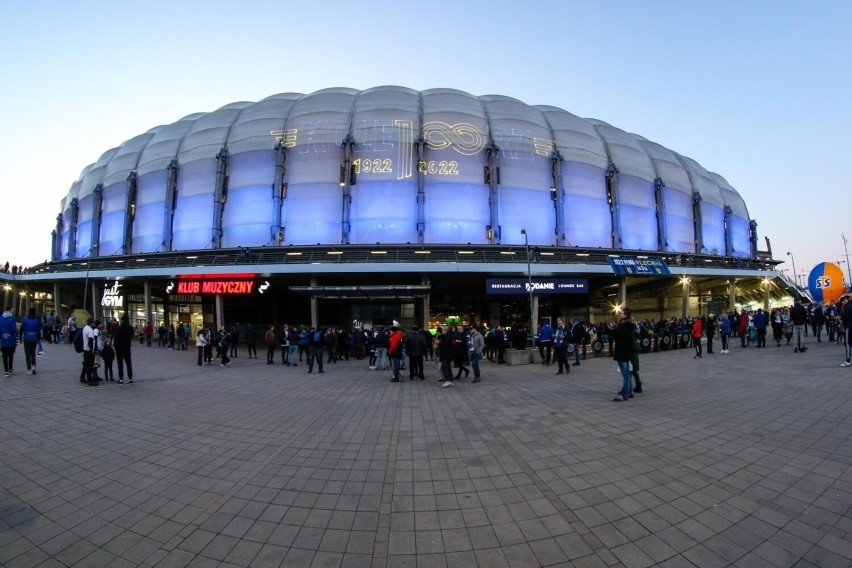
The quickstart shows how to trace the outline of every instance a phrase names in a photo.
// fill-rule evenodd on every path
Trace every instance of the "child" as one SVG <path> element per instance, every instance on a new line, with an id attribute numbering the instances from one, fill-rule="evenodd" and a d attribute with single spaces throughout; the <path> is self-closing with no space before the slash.
<path id="1" fill-rule="evenodd" d="M 111 339 L 105 339 L 103 348 L 100 354 L 104 365 L 104 380 L 110 381 L 114 381 L 113 364 L 115 357 L 115 351 L 111 344 Z"/>

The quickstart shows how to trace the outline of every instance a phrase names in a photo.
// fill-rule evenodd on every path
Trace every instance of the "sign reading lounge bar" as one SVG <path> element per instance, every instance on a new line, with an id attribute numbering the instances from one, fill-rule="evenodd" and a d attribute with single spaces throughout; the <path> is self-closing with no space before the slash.
<path id="1" fill-rule="evenodd" d="M 609 257 L 608 260 L 615 274 L 620 275 L 669 275 L 671 274 L 665 262 L 661 258 L 655 257 L 618 256 L 620 257 Z"/>
<path id="2" fill-rule="evenodd" d="M 533 294 L 584 294 L 589 292 L 588 279 L 533 278 L 531 285 Z M 487 278 L 486 283 L 486 294 L 528 294 L 530 290 L 530 283 L 528 279 L 512 278 Z"/>

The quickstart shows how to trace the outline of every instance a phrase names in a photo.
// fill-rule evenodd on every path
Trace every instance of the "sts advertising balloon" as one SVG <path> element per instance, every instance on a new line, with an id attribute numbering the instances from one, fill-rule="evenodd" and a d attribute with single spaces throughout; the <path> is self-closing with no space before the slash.
<path id="1" fill-rule="evenodd" d="M 808 277 L 808 287 L 815 301 L 820 302 L 824 302 L 837 301 L 842 294 L 846 291 L 843 280 L 843 271 L 837 264 L 829 262 L 825 262 L 819 264 L 813 268 Z"/>

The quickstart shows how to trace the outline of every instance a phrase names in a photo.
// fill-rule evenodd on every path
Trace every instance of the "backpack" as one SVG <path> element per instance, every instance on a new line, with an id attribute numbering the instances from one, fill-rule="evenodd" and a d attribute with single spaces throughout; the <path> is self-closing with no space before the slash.
<path id="1" fill-rule="evenodd" d="M 322 343 L 322 333 L 318 330 L 314 332 L 313 341 L 316 345 Z"/>
<path id="2" fill-rule="evenodd" d="M 83 328 L 77 328 L 75 333 L 74 340 L 74 348 L 77 353 L 81 353 L 84 351 L 83 336 Z"/>

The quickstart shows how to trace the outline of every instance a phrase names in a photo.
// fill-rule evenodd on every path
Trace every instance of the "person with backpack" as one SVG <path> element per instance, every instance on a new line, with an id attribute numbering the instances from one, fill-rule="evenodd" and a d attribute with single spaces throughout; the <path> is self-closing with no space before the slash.
<path id="1" fill-rule="evenodd" d="M 308 333 L 309 342 L 308 373 L 312 373 L 314 360 L 317 361 L 319 373 L 324 373 L 323 368 L 324 334 L 322 328 L 314 328 L 312 327 Z"/>

